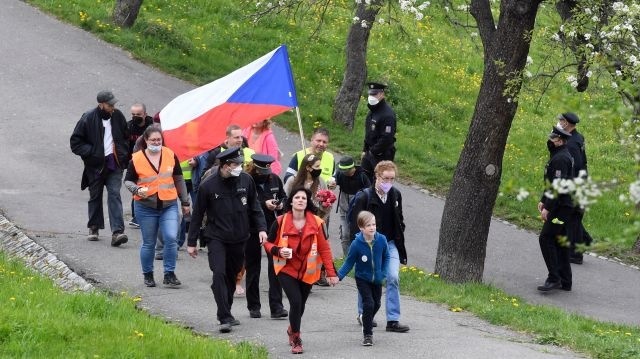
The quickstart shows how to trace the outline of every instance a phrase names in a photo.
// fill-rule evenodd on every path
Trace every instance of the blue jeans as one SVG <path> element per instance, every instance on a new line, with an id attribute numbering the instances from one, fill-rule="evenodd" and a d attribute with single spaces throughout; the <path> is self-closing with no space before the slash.
<path id="1" fill-rule="evenodd" d="M 123 171 L 119 169 L 112 171 L 104 170 L 109 172 L 108 173 L 96 179 L 89 186 L 89 190 L 90 198 L 88 202 L 88 212 L 89 220 L 87 225 L 88 229 L 94 227 L 98 229 L 105 229 L 103 209 L 103 190 L 105 186 L 107 190 L 107 200 L 110 228 L 112 232 L 124 232 L 123 208 L 121 200 L 120 191 L 122 184 Z"/>
<path id="2" fill-rule="evenodd" d="M 140 259 L 143 273 L 148 273 L 153 272 L 154 251 L 159 230 L 161 232 L 164 239 L 163 259 L 164 273 L 175 271 L 177 251 L 177 242 L 176 238 L 179 224 L 178 219 L 178 208 L 175 201 L 168 207 L 161 209 L 150 208 L 136 201 L 134 205 L 137 219 L 140 226 L 143 242 L 140 251 Z"/>
<path id="3" fill-rule="evenodd" d="M 394 242 L 392 241 L 387 243 L 390 256 L 388 271 L 387 270 L 385 301 L 387 321 L 399 321 L 400 317 L 400 302 L 399 279 L 399 271 L 400 265 L 399 254 Z M 363 307 L 361 295 L 358 293 L 358 314 L 363 314 Z"/>

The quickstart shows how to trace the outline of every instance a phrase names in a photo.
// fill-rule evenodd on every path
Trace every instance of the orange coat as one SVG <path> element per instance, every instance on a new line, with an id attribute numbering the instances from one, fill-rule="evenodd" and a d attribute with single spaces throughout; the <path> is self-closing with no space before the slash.
<path id="1" fill-rule="evenodd" d="M 293 223 L 292 213 L 288 212 L 284 215 L 277 217 L 278 228 L 276 236 L 272 241 L 265 242 L 265 247 L 268 253 L 273 253 L 278 251 L 282 247 L 288 247 L 293 249 L 293 255 L 291 259 L 286 259 L 282 258 L 277 255 L 273 255 L 274 259 L 274 269 L 277 273 L 282 272 L 291 276 L 308 284 L 314 284 L 320 277 L 320 269 L 323 263 L 327 272 L 327 276 L 332 277 L 336 276 L 330 245 L 325 235 L 323 227 L 324 221 L 310 212 L 305 211 L 306 222 L 302 230 L 298 230 Z"/>

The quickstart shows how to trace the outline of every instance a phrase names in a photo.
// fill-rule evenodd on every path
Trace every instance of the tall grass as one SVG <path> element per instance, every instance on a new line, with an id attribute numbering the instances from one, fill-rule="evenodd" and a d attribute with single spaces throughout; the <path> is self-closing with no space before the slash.
<path id="1" fill-rule="evenodd" d="M 306 134 L 315 126 L 326 126 L 332 131 L 330 149 L 357 155 L 361 150 L 366 106 L 359 106 L 354 132 L 350 132 L 330 120 L 333 100 L 342 79 L 345 40 L 352 15 L 349 9 L 351 2 L 338 1 L 326 15 L 319 31 L 315 32 L 319 21 L 317 17 L 300 18 L 270 17 L 256 24 L 250 21 L 251 1 L 217 0 L 146 0 L 133 29 L 120 29 L 112 25 L 109 15 L 114 1 L 94 0 L 27 0 L 43 9 L 125 48 L 139 59 L 198 84 L 210 82 L 248 63 L 284 43 L 288 45 Z M 478 38 L 451 26 L 444 17 L 442 8 L 434 6 L 426 20 L 419 22 L 397 15 L 391 25 L 374 23 L 370 39 L 367 60 L 369 78 L 387 82 L 390 86 L 388 97 L 398 115 L 397 159 L 402 178 L 446 195 L 469 125 L 482 75 L 482 48 Z M 520 96 L 518 112 L 513 122 L 505 153 L 501 191 L 494 213 L 532 230 L 541 227 L 535 207 L 543 186 L 542 172 L 548 156 L 545 146 L 546 136 L 559 113 L 569 111 L 577 112 L 582 120 L 577 128 L 586 136 L 590 175 L 599 180 L 618 179 L 612 191 L 606 193 L 585 217 L 585 225 L 598 241 L 600 250 L 619 253 L 626 252 L 635 235 L 619 230 L 628 226 L 637 218 L 633 211 L 618 201 L 619 194 L 626 192 L 635 172 L 631 155 L 617 143 L 616 125 L 629 114 L 616 93 L 594 82 L 586 93 L 577 93 L 561 78 L 542 96 L 526 85 Z M 549 36 L 551 22 L 558 20 L 551 5 L 541 8 L 531 53 L 532 58 L 538 59 L 549 50 L 540 44 Z M 293 130 L 297 126 L 293 113 L 286 113 L 275 120 Z M 521 187 L 533 194 L 522 202 L 515 200 L 515 195 Z"/>
<path id="2" fill-rule="evenodd" d="M 218 340 L 196 335 L 191 331 L 155 318 L 135 307 L 140 298 L 131 298 L 125 293 L 115 296 L 110 296 L 104 293 L 65 293 L 55 286 L 51 280 L 43 278 L 15 260 L 10 260 L 0 251 L 0 341 L 0 357 L 9 358 L 179 358 L 266 358 L 268 354 L 265 348 L 244 342 L 233 346 L 227 341 Z"/>

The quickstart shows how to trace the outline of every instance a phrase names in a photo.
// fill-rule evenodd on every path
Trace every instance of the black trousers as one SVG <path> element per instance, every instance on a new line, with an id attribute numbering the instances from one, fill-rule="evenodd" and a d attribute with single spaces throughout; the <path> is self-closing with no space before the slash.
<path id="1" fill-rule="evenodd" d="M 268 290 L 269 305 L 271 313 L 277 313 L 284 309 L 283 302 L 282 304 L 283 292 L 282 287 L 279 280 L 275 273 L 273 262 L 273 257 L 269 254 L 267 254 L 268 264 L 268 268 L 269 292 Z"/>
<path id="2" fill-rule="evenodd" d="M 572 219 L 573 208 L 569 207 L 560 207 L 560 208 L 548 214 L 547 220 L 544 224 L 539 237 L 539 242 L 541 250 L 548 272 L 547 281 L 561 284 L 566 287 L 572 286 L 572 273 L 569 259 L 570 245 L 570 241 L 567 236 L 568 234 L 567 230 L 572 226 Z"/>
<path id="3" fill-rule="evenodd" d="M 281 272 L 278 276 L 283 289 L 290 303 L 289 318 L 290 325 L 293 332 L 296 333 L 300 332 L 301 324 L 301 319 L 305 309 L 306 302 L 313 286 Z"/>
<path id="4" fill-rule="evenodd" d="M 206 244 L 209 249 L 208 256 L 209 266 L 213 274 L 213 278 L 211 287 L 217 307 L 217 319 L 222 323 L 228 323 L 234 319 L 231 313 L 231 309 L 233 302 L 233 296 L 235 289 L 236 276 L 242 267 L 244 260 L 244 243 L 224 243 L 218 240 L 211 240 Z"/>
<path id="5" fill-rule="evenodd" d="M 257 233 L 252 233 L 244 248 L 246 277 L 246 297 L 248 310 L 260 310 L 261 308 L 259 286 L 259 282 L 261 271 L 262 248 L 259 242 L 259 238 Z"/>
<path id="6" fill-rule="evenodd" d="M 363 308 L 362 321 L 364 335 L 373 335 L 373 319 L 381 306 L 382 286 L 356 277 L 356 283 L 358 291 L 362 299 Z"/>
<path id="7" fill-rule="evenodd" d="M 569 237 L 571 242 L 570 251 L 570 258 L 582 258 L 583 256 L 582 250 L 575 251 L 577 246 L 590 245 L 592 240 L 591 236 L 584 227 L 582 222 L 584 215 L 584 211 L 577 207 L 574 211 L 573 216 L 573 220 L 570 227 L 569 232 Z"/>

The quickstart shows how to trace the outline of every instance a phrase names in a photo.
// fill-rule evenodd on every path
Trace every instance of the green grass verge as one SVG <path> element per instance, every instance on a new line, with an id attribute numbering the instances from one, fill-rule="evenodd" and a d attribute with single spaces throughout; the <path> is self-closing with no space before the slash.
<path id="1" fill-rule="evenodd" d="M 360 154 L 366 108 L 363 101 L 359 109 L 354 131 L 350 132 L 330 120 L 333 100 L 341 80 L 344 63 L 344 44 L 351 17 L 351 1 L 336 1 L 326 15 L 321 30 L 311 37 L 317 25 L 318 18 L 295 19 L 274 16 L 254 25 L 248 17 L 252 8 L 246 2 L 234 0 L 146 0 L 135 25 L 130 30 L 113 27 L 110 17 L 114 0 L 26 0 L 42 9 L 124 48 L 138 59 L 197 84 L 203 84 L 225 75 L 285 43 L 289 49 L 306 134 L 315 126 L 324 126 L 331 130 L 331 149 L 354 155 Z M 423 22 L 417 23 L 406 16 L 384 13 L 382 17 L 394 16 L 394 26 L 374 24 L 368 51 L 368 71 L 370 79 L 380 79 L 390 84 L 389 100 L 398 114 L 397 157 L 401 180 L 418 184 L 440 194 L 446 194 L 468 129 L 482 75 L 482 48 L 477 38 L 451 27 L 443 16 L 443 10 L 435 5 Z M 617 185 L 603 196 L 585 217 L 585 225 L 597 241 L 599 251 L 606 254 L 627 255 L 637 233 L 620 230 L 630 226 L 638 217 L 634 210 L 618 201 L 619 194 L 626 192 L 635 172 L 632 155 L 617 143 L 616 125 L 630 114 L 613 90 L 594 82 L 587 93 L 577 93 L 560 77 L 541 99 L 533 88 L 525 87 L 519 99 L 520 107 L 512 125 L 504 159 L 501 194 L 496 203 L 494 214 L 529 229 L 537 230 L 541 227 L 536 208 L 543 184 L 542 173 L 548 155 L 545 146 L 546 136 L 559 113 L 571 110 L 583 118 L 578 128 L 586 137 L 591 175 L 600 180 L 618 179 Z M 540 42 L 550 37 L 552 21 L 557 21 L 553 6 L 543 6 L 540 11 L 531 52 L 534 63 L 549 51 Z M 275 119 L 279 124 L 294 131 L 297 126 L 293 113 L 287 113 Z M 514 198 L 520 187 L 533 194 L 521 203 Z M 640 263 L 638 257 L 628 256 L 629 261 Z"/>
<path id="2" fill-rule="evenodd" d="M 421 300 L 445 304 L 453 312 L 468 311 L 493 324 L 506 326 L 514 330 L 532 334 L 538 344 L 549 344 L 567 347 L 576 352 L 583 353 L 595 358 L 640 358 L 640 327 L 601 322 L 575 314 L 570 314 L 562 310 L 550 306 L 529 304 L 516 296 L 512 296 L 494 287 L 483 284 L 473 283 L 452 285 L 440 280 L 436 274 L 426 272 L 416 267 L 402 267 L 400 284 L 403 294 L 408 294 Z"/>
<path id="3" fill-rule="evenodd" d="M 512 296 L 497 288 L 482 283 L 450 284 L 440 279 L 438 275 L 414 266 L 401 266 L 400 275 L 400 287 L 402 294 L 412 296 L 422 301 L 444 304 L 451 312 L 469 312 L 495 325 L 500 325 L 519 332 L 531 335 L 538 344 L 562 346 L 578 353 L 582 353 L 594 358 L 608 359 L 636 358 L 640 357 L 640 327 L 602 322 L 574 314 L 570 314 L 560 309 L 550 306 L 529 304 L 520 297 Z M 338 258 L 335 263 L 338 269 L 342 264 L 343 258 Z"/>
<path id="4" fill-rule="evenodd" d="M 265 348 L 246 342 L 233 345 L 226 341 L 213 339 L 195 334 L 189 330 L 164 321 L 136 308 L 136 303 L 141 299 L 123 294 L 111 296 L 101 292 L 91 293 L 68 293 L 61 290 L 51 281 L 28 269 L 20 262 L 8 258 L 0 251 L 0 333 L 0 357 L 5 358 L 267 358 L 268 354 Z"/>

